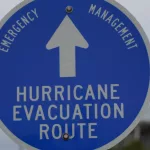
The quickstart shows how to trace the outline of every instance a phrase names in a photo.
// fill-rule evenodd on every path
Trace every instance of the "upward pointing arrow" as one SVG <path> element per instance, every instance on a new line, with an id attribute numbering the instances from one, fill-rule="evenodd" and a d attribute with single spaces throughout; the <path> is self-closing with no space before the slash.
<path id="1" fill-rule="evenodd" d="M 75 48 L 76 46 L 87 49 L 89 46 L 89 45 L 80 32 L 76 27 L 69 17 L 67 16 L 66 16 L 54 34 L 45 47 L 49 50 L 59 47 L 60 49 L 60 57 L 59 55 L 60 63 L 60 77 L 76 77 L 76 57 Z"/>

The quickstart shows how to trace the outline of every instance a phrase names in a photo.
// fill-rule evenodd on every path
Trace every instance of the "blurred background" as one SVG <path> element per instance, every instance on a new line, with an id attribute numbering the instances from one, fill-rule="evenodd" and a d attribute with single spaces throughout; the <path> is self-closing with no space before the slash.
<path id="1" fill-rule="evenodd" d="M 124 140 L 119 144 L 110 150 L 150 150 L 150 107 L 149 105 L 146 111 L 145 109 L 145 114 L 141 120 L 141 121 L 134 131 Z M 144 29 L 150 41 L 150 0 L 115 0 L 118 2 L 128 9 L 136 18 L 140 23 Z M 19 146 L 3 133 L 4 132 L 0 130 L 0 150 L 25 150 L 23 147 Z M 0 20 L 14 7 L 18 4 L 24 0 L 0 0 Z"/>

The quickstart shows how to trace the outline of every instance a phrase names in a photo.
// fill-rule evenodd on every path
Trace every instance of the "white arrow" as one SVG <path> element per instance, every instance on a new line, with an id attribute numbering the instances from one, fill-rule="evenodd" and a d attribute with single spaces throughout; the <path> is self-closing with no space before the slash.
<path id="1" fill-rule="evenodd" d="M 59 60 L 60 58 L 60 77 L 76 77 L 76 56 L 75 47 L 77 46 L 85 49 L 89 47 L 89 45 L 82 35 L 71 20 L 68 16 L 66 16 L 54 34 L 45 47 L 49 50 L 59 47 L 60 49 Z"/>

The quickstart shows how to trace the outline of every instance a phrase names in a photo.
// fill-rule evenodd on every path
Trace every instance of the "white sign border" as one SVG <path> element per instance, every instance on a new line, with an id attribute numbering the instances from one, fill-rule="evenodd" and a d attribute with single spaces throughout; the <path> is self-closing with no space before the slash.
<path id="1" fill-rule="evenodd" d="M 107 150 L 115 146 L 116 145 L 128 136 L 135 128 L 141 120 L 145 112 L 145 111 L 149 104 L 150 100 L 150 83 L 149 86 L 148 91 L 145 102 L 141 110 L 136 118 L 130 126 L 118 137 L 114 140 L 107 144 L 102 147 L 95 149 L 98 150 Z M 148 55 L 150 59 L 150 46 L 149 41 L 143 29 L 140 24 L 130 12 L 120 4 L 117 2 L 113 0 L 104 0 L 109 3 L 118 9 L 126 15 L 134 24 L 136 28 L 137 28 L 141 35 L 145 43 L 147 49 Z M 3 123 L 4 122 L 0 121 L 0 126 L 1 128 L 6 134 L 8 136 L 19 145 L 24 147 L 28 149 L 37 150 L 39 150 L 29 145 L 22 141 L 14 135 L 12 133 Z M 2 28 L 5 23 L 6 23 L 9 18 L 19 10 L 28 4 L 34 1 L 35 0 L 24 0 L 24 1 L 11 10 L 0 22 L 0 29 Z M 149 58 L 149 62 L 150 62 L 150 60 Z"/>

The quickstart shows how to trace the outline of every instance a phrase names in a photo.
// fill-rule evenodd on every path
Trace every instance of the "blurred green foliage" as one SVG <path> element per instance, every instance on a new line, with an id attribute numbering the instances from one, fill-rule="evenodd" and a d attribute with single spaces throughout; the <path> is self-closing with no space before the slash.
<path id="1" fill-rule="evenodd" d="M 114 148 L 110 150 L 145 150 L 142 143 L 139 141 L 135 141 L 137 142 L 133 142 L 131 143 L 127 146 L 121 149 L 119 148 Z"/>
<path id="2" fill-rule="evenodd" d="M 144 150 L 144 148 L 141 142 L 137 141 L 138 142 L 133 142 L 129 145 L 122 149 L 123 150 Z"/>

